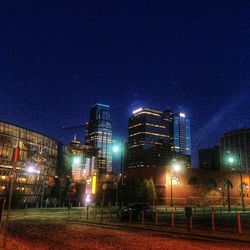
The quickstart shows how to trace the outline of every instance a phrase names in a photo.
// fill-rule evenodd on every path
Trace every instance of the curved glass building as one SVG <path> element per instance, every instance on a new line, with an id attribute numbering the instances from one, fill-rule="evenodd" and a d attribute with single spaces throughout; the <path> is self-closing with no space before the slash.
<path id="1" fill-rule="evenodd" d="M 13 194 L 17 193 L 21 198 L 21 202 L 25 204 L 36 204 L 40 206 L 45 203 L 44 198 L 48 196 L 55 185 L 56 178 L 58 178 L 59 156 L 60 155 L 59 148 L 62 148 L 57 140 L 48 137 L 39 133 L 11 124 L 4 122 L 0 122 L 0 195 L 3 196 L 9 186 L 10 175 L 13 173 L 13 163 L 12 156 L 15 145 L 19 145 L 19 156 L 16 165 L 16 179 L 14 182 Z"/>

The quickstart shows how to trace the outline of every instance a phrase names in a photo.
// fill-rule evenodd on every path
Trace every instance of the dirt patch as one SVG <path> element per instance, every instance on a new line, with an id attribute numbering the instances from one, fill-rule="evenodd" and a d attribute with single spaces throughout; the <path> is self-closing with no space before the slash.
<path id="1" fill-rule="evenodd" d="M 189 249 L 200 250 L 209 249 L 213 250 L 236 249 L 250 249 L 250 247 L 238 246 L 233 244 L 219 243 L 212 243 L 197 241 L 180 240 L 180 239 L 156 235 L 149 233 L 134 232 L 88 226 L 76 224 L 68 224 L 61 222 L 27 222 L 15 221 L 10 224 L 8 241 L 7 245 L 7 249 L 14 250 L 58 250 L 56 249 L 65 250 L 120 250 L 124 249 L 129 250 L 140 250 L 144 249 L 151 250 L 182 250 Z"/>

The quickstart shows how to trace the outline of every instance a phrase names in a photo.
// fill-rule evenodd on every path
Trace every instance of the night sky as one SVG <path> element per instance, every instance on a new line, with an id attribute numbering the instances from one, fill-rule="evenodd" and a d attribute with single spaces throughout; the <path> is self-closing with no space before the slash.
<path id="1" fill-rule="evenodd" d="M 163 110 L 168 107 L 185 113 L 191 120 L 193 154 L 197 156 L 197 149 L 216 145 L 220 135 L 229 130 L 244 127 L 250 127 L 250 17 L 250 1 L 211 0 L 155 1 L 82 0 L 34 1 L 2 1 L 0 7 L 0 120 L 20 125 L 48 135 L 67 143 L 73 138 L 74 130 L 63 131 L 62 126 L 82 124 L 88 120 L 90 106 L 98 102 L 112 105 L 114 138 L 126 138 L 128 118 L 134 108 L 145 106 Z"/>

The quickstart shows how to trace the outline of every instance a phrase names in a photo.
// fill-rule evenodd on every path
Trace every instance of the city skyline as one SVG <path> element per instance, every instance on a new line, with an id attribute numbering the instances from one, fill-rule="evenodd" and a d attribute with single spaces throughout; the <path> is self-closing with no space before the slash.
<path id="1" fill-rule="evenodd" d="M 64 143 L 69 143 L 73 137 L 72 131 L 60 129 L 64 126 L 83 124 L 88 120 L 89 107 L 98 102 L 110 104 L 112 108 L 114 139 L 127 138 L 127 130 L 128 118 L 133 110 L 142 106 L 163 110 L 169 106 L 174 110 L 186 113 L 191 122 L 192 146 L 192 155 L 197 159 L 198 149 L 218 145 L 219 136 L 225 132 L 244 127 L 250 127 L 250 117 L 247 108 L 250 104 L 249 73 L 250 62 L 248 57 L 249 51 L 248 43 L 249 9 L 247 3 L 231 1 L 213 2 L 160 1 L 154 4 L 149 2 L 137 3 L 127 1 L 122 3 L 77 1 L 73 4 L 59 1 L 43 1 L 38 3 L 27 2 L 22 4 L 1 3 L 1 30 L 3 34 L 0 41 L 1 56 L 0 61 L 0 120 L 20 125 L 56 138 Z"/>
<path id="2" fill-rule="evenodd" d="M 116 1 L 112 0 L 25 0 L 0 1 L 0 203 L 1 249 L 86 249 L 94 250 L 109 249 L 230 249 L 249 248 L 250 238 L 250 19 L 250 1 L 242 0 L 139 0 Z"/>

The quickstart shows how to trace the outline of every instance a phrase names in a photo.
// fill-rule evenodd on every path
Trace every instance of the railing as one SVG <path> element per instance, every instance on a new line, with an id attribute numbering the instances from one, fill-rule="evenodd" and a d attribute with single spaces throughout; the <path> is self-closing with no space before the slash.
<path id="1" fill-rule="evenodd" d="M 18 210 L 11 210 L 11 220 L 19 219 L 30 220 L 44 220 L 46 219 L 52 221 L 61 220 L 83 222 L 120 225 L 135 226 L 140 226 L 146 228 L 169 231 L 204 233 L 239 234 L 237 235 L 246 234 L 250 240 L 250 207 L 246 207 L 246 211 L 239 211 L 241 207 L 234 207 L 229 213 L 226 207 L 193 207 L 191 217 L 187 218 L 186 216 L 184 207 L 157 207 L 155 212 L 152 217 L 149 218 L 142 212 L 136 217 L 131 214 L 125 218 L 121 218 L 121 211 L 116 207 L 106 207 L 102 208 L 98 207 L 74 207 L 70 208 L 47 208 L 39 209 L 33 208 Z"/>

